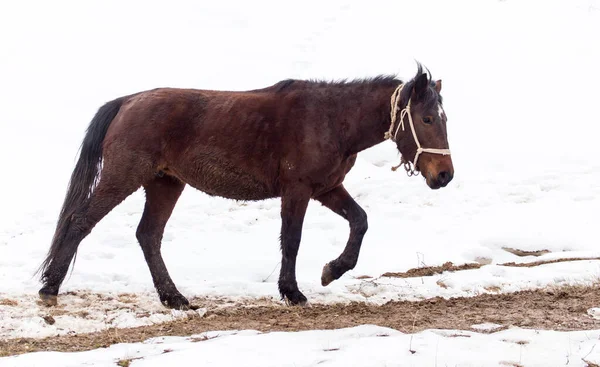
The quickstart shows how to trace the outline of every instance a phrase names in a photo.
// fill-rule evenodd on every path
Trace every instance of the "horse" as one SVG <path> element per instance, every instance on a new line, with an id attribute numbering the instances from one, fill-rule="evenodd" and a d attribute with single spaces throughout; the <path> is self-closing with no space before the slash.
<path id="1" fill-rule="evenodd" d="M 406 82 L 389 75 L 342 81 L 302 80 L 284 80 L 266 88 L 241 91 L 159 88 L 117 98 L 100 107 L 89 124 L 80 147 L 79 157 L 72 172 L 47 256 L 38 269 L 43 286 L 39 291 L 40 300 L 48 306 L 56 306 L 59 289 L 76 255 L 78 246 L 100 220 L 125 199 L 141 187 L 145 190 L 145 206 L 136 234 L 160 300 L 166 308 L 189 309 L 191 304 L 178 290 L 170 276 L 161 254 L 161 241 L 166 224 L 186 184 L 211 196 L 247 201 L 281 198 L 281 223 L 280 242 L 282 257 L 278 286 L 282 301 L 292 305 L 305 305 L 308 299 L 298 288 L 295 269 L 305 213 L 312 198 L 348 221 L 350 229 L 349 239 L 342 253 L 323 267 L 320 284 L 326 286 L 356 266 L 363 238 L 368 229 L 367 214 L 344 188 L 344 178 L 354 165 L 359 152 L 390 139 L 395 143 L 408 173 L 424 175 L 426 184 L 432 189 L 444 187 L 452 180 L 454 173 L 447 137 L 447 117 L 442 105 L 441 80 L 434 81 L 419 62 L 415 77 Z"/>

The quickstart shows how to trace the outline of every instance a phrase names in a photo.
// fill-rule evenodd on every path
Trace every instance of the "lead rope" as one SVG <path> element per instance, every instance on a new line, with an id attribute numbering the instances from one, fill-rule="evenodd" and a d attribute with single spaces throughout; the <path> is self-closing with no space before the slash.
<path id="1" fill-rule="evenodd" d="M 403 165 L 406 171 L 408 176 L 415 176 L 420 173 L 416 170 L 417 161 L 421 153 L 425 152 L 429 153 L 445 155 L 449 155 L 451 154 L 449 149 L 426 148 L 422 148 L 416 134 L 412 117 L 410 113 L 411 100 L 410 98 L 405 108 L 400 111 L 400 122 L 394 134 L 392 134 L 396 120 L 401 92 L 405 84 L 400 84 L 396 89 L 390 98 L 391 108 L 390 117 L 391 115 L 391 120 L 390 129 L 384 134 L 384 138 L 396 141 L 397 135 L 401 127 L 403 132 L 405 130 L 404 123 L 404 117 L 407 116 L 413 137 L 417 147 L 417 150 L 412 164 L 402 156 L 401 161 L 398 165 L 392 167 L 392 171 L 396 171 L 399 167 Z"/>

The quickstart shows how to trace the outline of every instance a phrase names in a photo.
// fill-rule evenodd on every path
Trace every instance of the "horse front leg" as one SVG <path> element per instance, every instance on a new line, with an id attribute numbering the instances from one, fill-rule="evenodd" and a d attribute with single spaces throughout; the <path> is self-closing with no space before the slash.
<path id="1" fill-rule="evenodd" d="M 282 299 L 293 305 L 305 305 L 308 299 L 299 291 L 296 279 L 296 259 L 301 239 L 303 222 L 307 207 L 310 200 L 310 191 L 307 189 L 298 189 L 286 192 L 282 196 L 282 202 L 281 215 L 282 221 L 280 242 L 281 240 L 282 260 L 280 274 L 278 285 Z"/>
<path id="2" fill-rule="evenodd" d="M 368 228 L 367 215 L 365 211 L 356 203 L 342 185 L 316 198 L 314 198 L 337 214 L 348 220 L 350 227 L 350 235 L 347 244 L 345 248 L 338 258 L 326 264 L 323 269 L 321 280 L 322 285 L 326 286 L 335 280 L 340 278 L 344 273 L 356 266 L 363 238 Z"/>

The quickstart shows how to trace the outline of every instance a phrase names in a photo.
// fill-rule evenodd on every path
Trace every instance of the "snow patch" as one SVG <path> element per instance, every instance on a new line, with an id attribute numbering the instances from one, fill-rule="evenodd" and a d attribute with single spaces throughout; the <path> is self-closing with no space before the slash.
<path id="1" fill-rule="evenodd" d="M 203 366 L 246 366 L 250 367 L 311 366 L 324 364 L 328 366 L 382 366 L 398 365 L 433 366 L 494 366 L 503 365 L 552 366 L 570 361 L 582 366 L 582 359 L 596 363 L 600 361 L 600 351 L 595 351 L 600 335 L 600 331 L 584 331 L 564 332 L 531 330 L 515 328 L 488 334 L 456 330 L 429 330 L 413 334 L 405 334 L 392 329 L 369 325 L 364 325 L 348 329 L 261 333 L 254 331 L 217 331 L 186 337 L 171 337 L 155 338 L 142 343 L 113 345 L 107 348 L 75 353 L 39 352 L 10 357 L 0 358 L 0 367 L 62 366 L 114 366 L 118 361 L 131 360 L 131 367 L 145 367 L 187 365 L 192 361 Z"/>

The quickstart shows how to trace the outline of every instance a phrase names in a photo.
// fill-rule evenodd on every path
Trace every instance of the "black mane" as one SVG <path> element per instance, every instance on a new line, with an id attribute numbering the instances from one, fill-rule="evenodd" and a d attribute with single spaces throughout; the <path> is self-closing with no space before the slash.
<path id="1" fill-rule="evenodd" d="M 313 88 L 316 89 L 326 87 L 330 87 L 351 86 L 355 87 L 364 86 L 396 86 L 403 82 L 392 75 L 379 75 L 374 77 L 349 80 L 344 79 L 332 81 L 318 80 L 310 79 L 312 80 L 285 79 L 269 87 L 262 89 L 258 89 L 261 91 L 288 92 L 288 91 L 309 89 Z"/>
<path id="2" fill-rule="evenodd" d="M 325 80 L 310 79 L 306 80 L 294 79 L 287 79 L 280 81 L 273 85 L 265 88 L 252 90 L 252 92 L 271 92 L 280 93 L 298 90 L 343 87 L 395 87 L 402 83 L 406 83 L 403 92 L 404 101 L 406 101 L 416 78 L 423 74 L 427 75 L 428 84 L 430 87 L 428 98 L 429 103 L 442 103 L 442 98 L 440 94 L 435 93 L 435 83 L 429 70 L 422 65 L 421 63 L 417 62 L 417 71 L 414 78 L 407 82 L 402 81 L 393 75 L 379 75 L 367 78 L 361 78 L 350 80 L 345 79 L 329 81 Z"/>

